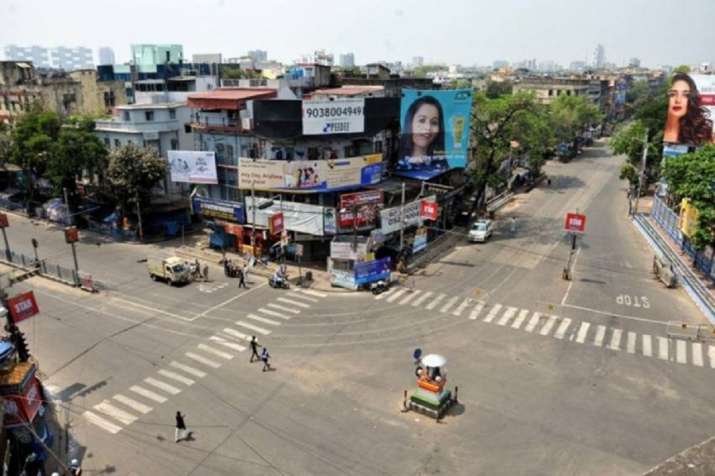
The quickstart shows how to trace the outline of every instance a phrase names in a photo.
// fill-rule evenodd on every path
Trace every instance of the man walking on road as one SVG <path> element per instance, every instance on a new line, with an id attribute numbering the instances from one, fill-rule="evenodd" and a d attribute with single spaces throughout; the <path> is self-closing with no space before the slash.
<path id="1" fill-rule="evenodd" d="M 246 288 L 247 288 L 245 281 L 245 274 L 243 270 L 244 269 L 238 269 L 238 273 L 239 283 L 238 287 L 241 288 L 241 287 Z"/>
<path id="2" fill-rule="evenodd" d="M 190 433 L 187 429 L 184 420 L 184 416 L 177 410 L 176 415 L 175 441 L 177 444 L 181 440 L 187 438 Z"/>
<path id="3" fill-rule="evenodd" d="M 252 338 L 250 342 L 250 345 L 252 353 L 250 359 L 250 363 L 254 362 L 254 358 L 259 361 L 261 360 L 261 356 L 258 353 L 258 344 L 256 338 L 256 336 L 252 336 Z"/>
<path id="4" fill-rule="evenodd" d="M 510 230 L 512 234 L 516 234 L 517 226 L 516 222 L 516 218 L 512 216 L 510 219 Z"/>
<path id="5" fill-rule="evenodd" d="M 265 346 L 262 348 L 261 359 L 262 360 L 264 365 L 262 371 L 264 372 L 267 370 L 271 370 L 271 367 L 269 362 L 270 356 L 270 355 L 266 347 Z"/>

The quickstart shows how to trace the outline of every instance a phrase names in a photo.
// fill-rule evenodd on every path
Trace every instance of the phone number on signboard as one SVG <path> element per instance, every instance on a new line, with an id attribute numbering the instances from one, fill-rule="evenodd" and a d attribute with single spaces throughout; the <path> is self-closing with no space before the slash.
<path id="1" fill-rule="evenodd" d="M 363 113 L 363 108 L 358 106 L 354 107 L 349 106 L 343 107 L 313 107 L 307 106 L 304 111 L 305 117 L 310 118 L 337 117 L 361 116 Z"/>

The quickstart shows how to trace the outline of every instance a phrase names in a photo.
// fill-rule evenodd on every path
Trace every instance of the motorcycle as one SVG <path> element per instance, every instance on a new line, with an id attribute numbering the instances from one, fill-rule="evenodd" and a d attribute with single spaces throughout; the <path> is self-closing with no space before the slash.
<path id="1" fill-rule="evenodd" d="M 269 278 L 268 283 L 270 287 L 275 288 L 289 289 L 289 284 L 286 278 L 273 276 Z"/>
<path id="2" fill-rule="evenodd" d="M 375 282 L 371 283 L 370 288 L 370 290 L 374 295 L 378 295 L 385 291 L 389 288 L 389 284 L 385 281 L 384 280 L 380 280 Z"/>

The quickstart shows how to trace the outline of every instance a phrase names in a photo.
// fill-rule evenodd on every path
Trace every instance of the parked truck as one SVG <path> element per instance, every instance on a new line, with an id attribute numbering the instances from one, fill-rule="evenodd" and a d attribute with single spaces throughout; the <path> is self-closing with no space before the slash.
<path id="1" fill-rule="evenodd" d="M 150 277 L 154 280 L 163 280 L 171 285 L 179 283 L 188 283 L 191 279 L 189 269 L 184 260 L 174 256 L 163 259 L 155 259 L 149 258 L 147 261 L 147 266 Z"/>

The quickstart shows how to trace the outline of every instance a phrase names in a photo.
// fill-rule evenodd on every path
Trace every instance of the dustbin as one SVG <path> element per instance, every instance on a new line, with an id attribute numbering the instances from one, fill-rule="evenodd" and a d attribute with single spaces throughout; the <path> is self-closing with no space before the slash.
<path id="1" fill-rule="evenodd" d="M 313 278 L 312 271 L 306 271 L 305 276 L 305 280 L 308 281 L 312 281 Z"/>

